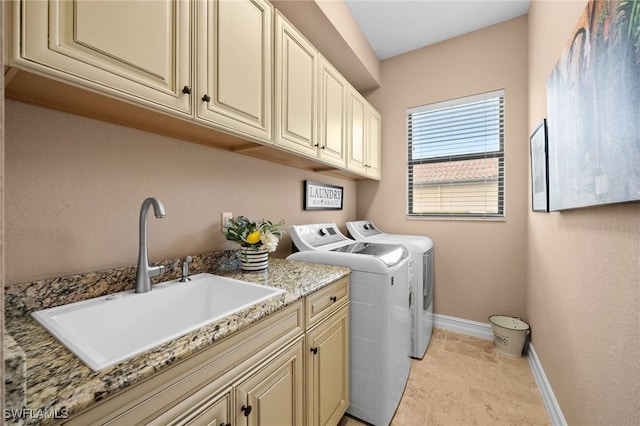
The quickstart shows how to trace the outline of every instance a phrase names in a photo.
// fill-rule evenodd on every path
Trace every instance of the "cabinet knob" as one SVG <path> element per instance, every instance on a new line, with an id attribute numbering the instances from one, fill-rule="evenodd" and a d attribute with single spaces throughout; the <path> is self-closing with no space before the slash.
<path id="1" fill-rule="evenodd" d="M 220 426 L 231 426 L 231 423 L 221 423 Z"/>
<path id="2" fill-rule="evenodd" d="M 335 303 L 337 301 L 337 297 L 336 296 L 332 296 L 331 295 L 330 300 Z"/>
<path id="3" fill-rule="evenodd" d="M 202 98 L 203 101 L 206 102 L 210 102 L 211 99 L 209 95 L 205 94 Z"/>
<path id="4" fill-rule="evenodd" d="M 243 405 L 241 408 L 242 413 L 243 411 L 244 416 L 248 417 L 252 410 L 252 406 L 251 405 L 245 406 L 247 405 Z"/>
<path id="5" fill-rule="evenodd" d="M 316 347 L 312 348 L 309 350 L 315 355 L 317 354 L 318 350 L 318 348 Z"/>
<path id="6" fill-rule="evenodd" d="M 182 90 L 182 93 L 187 94 L 191 94 L 192 92 L 191 88 L 190 87 L 185 85 Z"/>

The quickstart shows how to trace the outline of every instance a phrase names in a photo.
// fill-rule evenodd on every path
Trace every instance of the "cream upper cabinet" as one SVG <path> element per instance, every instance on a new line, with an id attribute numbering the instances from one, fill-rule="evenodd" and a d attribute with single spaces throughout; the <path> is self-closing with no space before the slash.
<path id="1" fill-rule="evenodd" d="M 347 96 L 349 84 L 339 72 L 325 59 L 321 57 L 320 78 L 320 85 L 319 134 L 319 157 L 324 161 L 339 167 L 346 167 L 347 105 Z"/>
<path id="2" fill-rule="evenodd" d="M 276 124 L 275 144 L 284 148 L 310 156 L 316 157 L 318 148 L 317 133 L 317 99 L 319 55 L 315 48 L 278 12 L 276 12 L 275 49 L 275 108 Z"/>
<path id="3" fill-rule="evenodd" d="M 380 143 L 381 121 L 379 113 L 357 92 L 352 88 L 349 92 L 347 104 L 347 121 L 348 125 L 347 140 L 347 168 L 352 171 L 374 179 L 380 179 L 381 144 Z"/>
<path id="4" fill-rule="evenodd" d="M 196 142 L 220 147 L 281 163 L 282 152 L 268 149 L 262 145 L 274 145 L 308 160 L 293 166 L 331 173 L 335 168 L 342 177 L 345 171 L 372 179 L 380 179 L 380 117 L 368 103 L 295 27 L 266 0 L 47 0 L 18 0 L 6 2 L 7 65 L 16 69 L 5 83 L 5 96 Z M 131 104 L 123 107 L 118 100 Z"/>
<path id="5" fill-rule="evenodd" d="M 47 1 L 25 1 L 14 5 L 13 12 L 20 27 L 14 29 L 12 61 L 27 68 L 53 75 L 66 81 L 110 94 L 115 92 L 117 96 L 174 112 L 191 113 L 191 98 L 188 93 L 191 86 L 190 42 L 191 38 L 190 15 L 191 2 L 174 0 L 140 1 L 73 1 L 51 0 Z"/>
<path id="6" fill-rule="evenodd" d="M 198 9 L 197 14 L 196 40 L 197 62 L 196 108 L 197 118 L 207 121 L 270 143 L 272 139 L 272 104 L 273 8 L 270 3 L 263 0 L 235 0 L 231 1 L 199 1 L 194 3 Z"/>
<path id="7" fill-rule="evenodd" d="M 349 91 L 347 107 L 348 114 L 347 121 L 348 125 L 347 144 L 347 167 L 353 171 L 361 174 L 365 174 L 366 156 L 366 135 L 367 131 L 366 120 L 366 109 L 367 111 L 366 101 L 353 89 Z"/>
<path id="8" fill-rule="evenodd" d="M 367 109 L 367 154 L 366 156 L 367 160 L 365 165 L 367 178 L 380 179 L 381 175 L 380 169 L 381 167 L 381 118 L 378 112 L 369 105 Z"/>

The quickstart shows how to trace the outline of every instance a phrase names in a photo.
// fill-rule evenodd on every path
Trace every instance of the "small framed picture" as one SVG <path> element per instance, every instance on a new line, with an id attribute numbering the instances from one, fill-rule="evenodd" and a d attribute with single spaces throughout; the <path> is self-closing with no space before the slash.
<path id="1" fill-rule="evenodd" d="M 548 150 L 547 121 L 543 119 L 536 128 L 530 138 L 531 170 L 532 200 L 532 210 L 536 212 L 549 212 L 548 205 L 549 196 L 548 191 L 549 187 L 548 180 L 548 159 L 547 154 Z"/>
<path id="2" fill-rule="evenodd" d="M 343 187 L 305 180 L 304 183 L 304 201 L 303 206 L 304 210 L 343 210 Z"/>

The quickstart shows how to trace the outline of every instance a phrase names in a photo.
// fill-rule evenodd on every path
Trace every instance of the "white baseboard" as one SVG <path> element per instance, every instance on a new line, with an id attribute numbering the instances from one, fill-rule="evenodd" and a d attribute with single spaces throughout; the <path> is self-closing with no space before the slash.
<path id="1" fill-rule="evenodd" d="M 434 327 L 448 330 L 460 333 L 490 340 L 493 340 L 493 333 L 490 324 L 454 317 L 438 314 L 434 314 Z"/>
<path id="2" fill-rule="evenodd" d="M 568 426 L 564 417 L 557 401 L 533 346 L 531 342 L 527 340 L 527 358 L 533 375 L 542 397 L 547 412 L 553 426 Z M 437 314 L 434 314 L 434 327 L 490 340 L 494 338 L 492 329 L 490 324 L 460 318 Z"/>
<path id="3" fill-rule="evenodd" d="M 528 341 L 527 356 L 531 369 L 540 392 L 546 409 L 551 421 L 552 425 L 557 426 L 568 426 L 557 400 L 548 381 L 533 345 L 530 341 Z"/>

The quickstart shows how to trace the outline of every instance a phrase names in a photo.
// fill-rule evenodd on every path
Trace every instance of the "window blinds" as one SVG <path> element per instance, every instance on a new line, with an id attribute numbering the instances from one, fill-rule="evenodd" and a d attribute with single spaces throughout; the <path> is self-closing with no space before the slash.
<path id="1" fill-rule="evenodd" d="M 407 110 L 408 152 L 408 216 L 418 217 L 424 216 L 471 217 L 504 217 L 504 90 L 492 92 L 414 108 Z"/>

